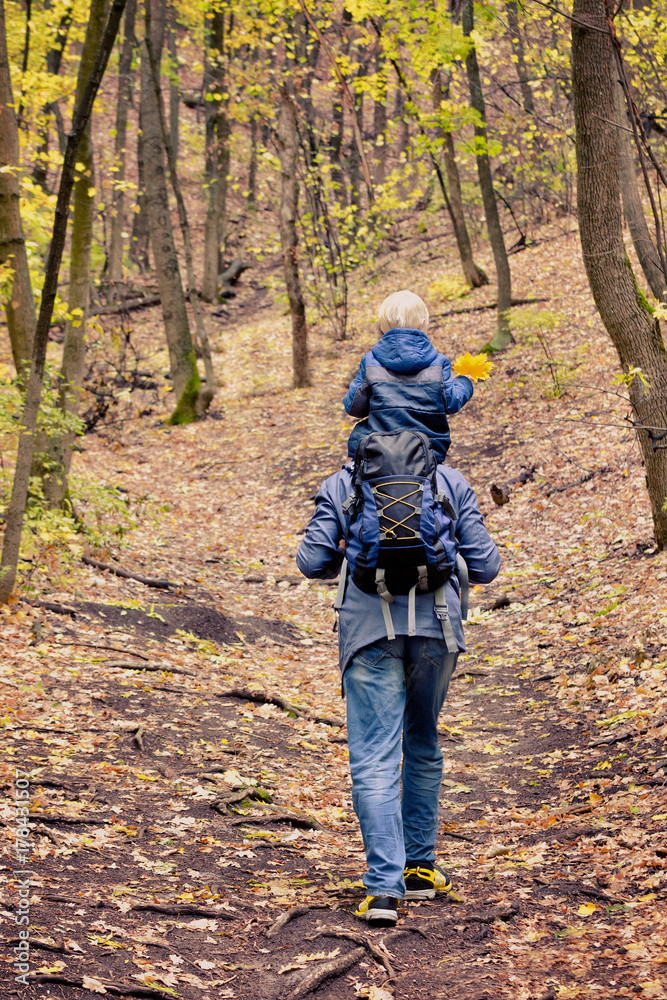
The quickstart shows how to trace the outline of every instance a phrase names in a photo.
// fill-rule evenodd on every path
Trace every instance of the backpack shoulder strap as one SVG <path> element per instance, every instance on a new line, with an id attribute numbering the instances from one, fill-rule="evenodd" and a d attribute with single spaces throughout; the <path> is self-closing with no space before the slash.
<path id="1" fill-rule="evenodd" d="M 461 613 L 462 621 L 467 621 L 469 605 L 469 574 L 467 565 L 462 555 L 457 551 L 456 562 L 456 566 L 460 587 L 460 593 Z M 453 521 L 457 520 L 458 514 L 453 505 L 450 499 L 443 491 L 439 489 L 435 499 L 442 504 L 443 508 Z M 437 481 L 437 471 L 436 473 L 436 483 Z"/>

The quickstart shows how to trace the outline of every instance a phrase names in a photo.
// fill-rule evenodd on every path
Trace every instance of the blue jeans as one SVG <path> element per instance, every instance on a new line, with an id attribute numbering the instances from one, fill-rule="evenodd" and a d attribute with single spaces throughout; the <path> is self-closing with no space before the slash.
<path id="1" fill-rule="evenodd" d="M 444 638 L 397 636 L 394 640 L 384 639 L 363 648 L 353 657 L 344 674 L 343 683 L 347 704 L 348 743 L 354 807 L 361 828 L 368 868 L 363 880 L 369 894 L 402 898 L 405 888 L 403 873 L 406 861 L 434 861 L 443 757 L 438 744 L 437 722 L 459 654 L 448 654 Z"/>

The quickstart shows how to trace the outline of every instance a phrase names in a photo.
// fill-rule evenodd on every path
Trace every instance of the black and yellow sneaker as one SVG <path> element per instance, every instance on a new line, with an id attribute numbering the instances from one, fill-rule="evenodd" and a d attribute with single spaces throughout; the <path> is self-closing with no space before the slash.
<path id="1" fill-rule="evenodd" d="M 432 862 L 407 862 L 404 872 L 406 891 L 404 896 L 405 900 L 429 900 L 434 898 L 437 892 L 448 892 L 452 887 L 452 882 L 448 872 Z"/>
<path id="2" fill-rule="evenodd" d="M 360 904 L 354 912 L 354 916 L 366 921 L 370 924 L 377 926 L 393 926 L 398 918 L 397 910 L 398 902 L 397 898 L 386 896 L 368 896 Z"/>

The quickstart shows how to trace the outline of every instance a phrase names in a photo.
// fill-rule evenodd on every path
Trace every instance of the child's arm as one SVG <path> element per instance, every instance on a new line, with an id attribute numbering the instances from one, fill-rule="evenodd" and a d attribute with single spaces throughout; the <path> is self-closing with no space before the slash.
<path id="1" fill-rule="evenodd" d="M 469 401 L 473 394 L 473 381 L 466 376 L 453 376 L 449 359 L 443 356 L 442 374 L 443 384 L 443 393 L 448 413 L 456 413 Z"/>
<path id="2" fill-rule="evenodd" d="M 361 361 L 359 369 L 354 379 L 350 384 L 348 392 L 344 399 L 344 405 L 346 412 L 352 416 L 361 418 L 369 415 L 369 408 L 371 392 L 371 388 L 366 376 L 366 359 L 364 355 Z"/>

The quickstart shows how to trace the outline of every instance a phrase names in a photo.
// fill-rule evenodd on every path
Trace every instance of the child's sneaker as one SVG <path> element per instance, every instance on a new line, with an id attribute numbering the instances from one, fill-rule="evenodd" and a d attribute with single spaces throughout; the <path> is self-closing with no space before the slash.
<path id="1" fill-rule="evenodd" d="M 452 882 L 448 873 L 442 868 L 432 862 L 418 862 L 414 863 L 408 862 L 404 871 L 406 890 L 404 900 L 429 900 L 434 898 L 437 892 L 448 892 L 452 887 Z"/>
<path id="2" fill-rule="evenodd" d="M 354 912 L 355 916 L 366 921 L 370 924 L 378 926 L 392 926 L 396 923 L 398 916 L 397 912 L 398 900 L 397 898 L 386 896 L 372 896 L 368 895 L 365 899 Z"/>

